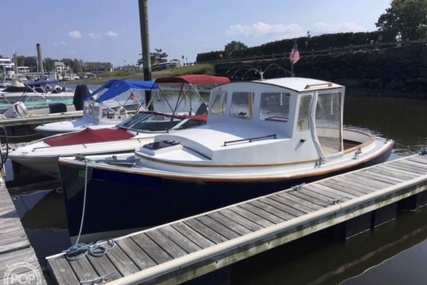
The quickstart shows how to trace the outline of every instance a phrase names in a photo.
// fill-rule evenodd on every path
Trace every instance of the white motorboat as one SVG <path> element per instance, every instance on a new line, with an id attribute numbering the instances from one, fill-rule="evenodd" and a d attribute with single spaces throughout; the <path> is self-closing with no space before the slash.
<path id="1" fill-rule="evenodd" d="M 70 235 L 75 238 L 79 232 L 90 239 L 153 226 L 287 188 L 292 186 L 384 161 L 390 156 L 394 141 L 378 137 L 365 131 L 343 128 L 345 87 L 334 83 L 306 78 L 290 77 L 248 82 L 234 82 L 211 89 L 207 124 L 179 132 L 160 134 L 154 137 L 154 141 L 137 148 L 133 153 L 78 157 L 59 157 L 59 169 L 62 188 L 64 192 Z M 85 212 L 84 229 L 80 229 L 82 205 L 86 205 Z M 102 195 L 102 203 L 98 203 L 99 195 Z"/>
<path id="2" fill-rule="evenodd" d="M 87 93 L 83 88 L 78 88 L 83 86 L 76 86 L 76 93 L 82 92 L 85 94 L 75 96 L 82 96 L 83 106 L 83 115 L 80 119 L 43 124 L 35 128 L 35 131 L 45 136 L 84 130 L 89 126 L 94 129 L 112 127 L 126 119 L 142 107 L 145 102 L 145 91 L 158 89 L 158 84 L 152 81 L 134 80 L 123 80 L 115 79 L 109 81 L 91 93 Z"/>
<path id="3" fill-rule="evenodd" d="M 9 152 L 9 157 L 13 162 L 58 179 L 57 164 L 58 156 L 102 154 L 106 154 L 114 152 L 131 152 L 139 146 L 152 141 L 155 135 L 166 132 L 171 133 L 206 123 L 206 106 L 199 92 L 201 88 L 229 82 L 229 78 L 205 75 L 186 75 L 176 77 L 160 78 L 156 80 L 165 86 L 152 99 L 154 106 L 163 106 L 163 112 L 143 111 L 137 113 L 113 127 L 88 126 L 74 132 L 54 135 L 28 143 Z M 116 92 L 106 92 L 101 95 L 100 101 L 112 99 Z M 128 98 L 135 90 L 126 88 L 131 85 L 127 83 L 119 86 L 127 92 Z M 157 83 L 145 83 L 147 87 L 157 86 Z M 193 104 L 200 104 L 196 112 L 193 111 Z M 181 87 L 176 91 L 177 84 Z M 117 110 L 114 116 L 119 116 Z M 90 96 L 98 92 L 94 91 Z"/>
<path id="4" fill-rule="evenodd" d="M 14 81 L 0 92 L 0 111 L 5 111 L 12 105 L 15 103 L 20 102 L 24 103 L 27 109 L 32 110 L 30 109 L 47 108 L 53 104 L 73 105 L 74 92 L 63 87 L 56 85 L 57 81 L 47 80 L 41 80 L 39 81 L 29 82 L 23 83 L 18 81 Z"/>

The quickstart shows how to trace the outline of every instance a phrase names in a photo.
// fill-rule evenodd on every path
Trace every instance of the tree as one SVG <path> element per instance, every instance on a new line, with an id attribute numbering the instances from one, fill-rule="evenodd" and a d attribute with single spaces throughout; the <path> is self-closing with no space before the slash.
<path id="1" fill-rule="evenodd" d="M 81 64 L 79 60 L 75 59 L 73 61 L 73 72 L 76 73 L 80 73 L 82 70 Z"/>
<path id="2" fill-rule="evenodd" d="M 70 68 L 69 71 L 70 74 L 72 69 L 73 70 L 74 65 L 74 61 L 72 59 L 68 58 L 64 58 L 60 61 L 63 62 L 66 67 Z"/>
<path id="3" fill-rule="evenodd" d="M 150 53 L 151 61 L 153 64 L 157 64 L 168 61 L 167 60 L 168 54 L 162 51 L 162 49 L 155 49 L 156 52 L 154 52 Z"/>
<path id="4" fill-rule="evenodd" d="M 17 67 L 18 66 L 24 66 L 25 64 L 25 58 L 27 57 L 23 56 L 16 56 Z"/>
<path id="5" fill-rule="evenodd" d="M 26 57 L 24 62 L 24 66 L 28 66 L 29 67 L 31 72 L 37 71 L 37 58 L 34 56 L 29 56 L 31 57 Z"/>
<path id="6" fill-rule="evenodd" d="M 393 0 L 391 3 L 391 7 L 386 9 L 386 12 L 380 16 L 376 25 L 379 31 L 384 33 L 389 36 L 394 38 L 399 34 L 401 35 L 402 39 L 417 40 L 424 38 L 427 32 L 427 0 Z"/>
<path id="7" fill-rule="evenodd" d="M 45 71 L 55 71 L 55 60 L 51 58 L 45 58 L 44 61 Z"/>
<path id="8" fill-rule="evenodd" d="M 234 51 L 245 49 L 247 49 L 247 46 L 243 43 L 239 41 L 232 41 L 225 46 L 224 51 L 226 54 L 230 54 Z"/>

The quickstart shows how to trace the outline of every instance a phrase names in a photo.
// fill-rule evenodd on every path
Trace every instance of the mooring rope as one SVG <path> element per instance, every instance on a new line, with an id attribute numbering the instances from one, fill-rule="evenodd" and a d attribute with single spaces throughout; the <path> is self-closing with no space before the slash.
<path id="1" fill-rule="evenodd" d="M 76 260 L 82 258 L 88 254 L 95 257 L 100 257 L 104 255 L 109 251 L 115 247 L 115 242 L 112 238 L 107 240 L 102 240 L 95 242 L 87 244 L 83 243 L 77 243 L 70 247 L 65 251 L 65 256 L 67 260 Z"/>
<path id="2" fill-rule="evenodd" d="M 78 235 L 75 244 L 68 248 L 65 252 L 65 256 L 67 260 L 75 260 L 80 258 L 88 254 L 93 255 L 91 256 L 99 257 L 104 255 L 115 246 L 115 241 L 112 239 L 98 241 L 94 243 L 87 244 L 83 243 L 79 243 L 81 236 L 84 223 L 85 214 L 86 206 L 87 188 L 88 172 L 88 161 L 89 160 L 85 159 L 85 178 L 83 200 L 83 206 L 82 210 L 81 221 Z M 105 246 L 100 244 L 106 242 Z"/>

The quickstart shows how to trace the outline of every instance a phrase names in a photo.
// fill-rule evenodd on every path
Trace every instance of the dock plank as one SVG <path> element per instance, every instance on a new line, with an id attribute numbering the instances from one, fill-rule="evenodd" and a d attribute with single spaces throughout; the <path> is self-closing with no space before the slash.
<path id="1" fill-rule="evenodd" d="M 406 159 L 408 160 L 404 160 L 400 161 L 400 163 L 415 167 L 415 168 L 419 169 L 423 169 L 426 170 L 427 168 L 427 162 L 424 160 L 412 160 Z"/>
<path id="2" fill-rule="evenodd" d="M 184 236 L 191 240 L 198 246 L 203 249 L 207 248 L 216 244 L 207 239 L 202 235 L 184 223 L 183 222 L 179 222 L 172 225 L 171 226 Z"/>
<path id="3" fill-rule="evenodd" d="M 427 154 L 422 154 L 415 156 L 411 156 L 405 159 L 406 161 L 413 162 L 419 164 L 420 164 L 421 167 L 427 167 Z"/>
<path id="4" fill-rule="evenodd" d="M 187 254 L 187 252 L 177 245 L 174 241 L 170 239 L 159 230 L 157 228 L 156 230 L 148 231 L 146 232 L 147 236 L 151 238 L 154 242 L 166 252 L 173 258 L 177 258 L 183 256 Z"/>
<path id="5" fill-rule="evenodd" d="M 318 189 L 314 187 L 311 186 L 313 185 L 305 184 L 300 190 L 292 192 L 293 195 L 299 194 L 302 197 L 306 196 L 311 198 L 313 202 L 314 203 L 318 203 L 318 205 L 323 206 L 329 201 L 335 198 L 336 195 L 328 192 L 322 192 Z"/>
<path id="6" fill-rule="evenodd" d="M 285 220 L 289 220 L 295 218 L 299 214 L 298 212 L 294 212 L 293 209 L 278 201 L 273 198 L 277 195 L 268 195 L 270 196 L 260 198 L 259 201 L 268 205 L 281 211 L 281 217 Z"/>
<path id="7" fill-rule="evenodd" d="M 318 182 L 319 183 L 314 183 L 306 187 L 310 188 L 314 191 L 318 191 L 316 192 L 324 194 L 328 193 L 328 197 L 329 195 L 331 197 L 329 201 L 336 200 L 342 200 L 340 201 L 349 200 L 359 197 L 360 195 L 351 194 L 346 192 L 340 191 L 329 187 Z"/>
<path id="8" fill-rule="evenodd" d="M 255 223 L 248 219 L 234 212 L 229 209 L 223 209 L 217 214 L 220 214 L 229 218 L 233 220 L 234 222 L 239 224 L 245 227 L 251 231 L 253 232 L 259 230 L 263 228 L 259 224 Z"/>
<path id="9" fill-rule="evenodd" d="M 279 193 L 276 195 L 271 196 L 271 198 L 287 206 L 296 215 L 294 216 L 299 216 L 302 214 L 310 213 L 314 211 L 315 210 L 309 207 L 308 207 L 303 204 L 290 199 L 289 198 L 286 194 Z"/>
<path id="10" fill-rule="evenodd" d="M 411 171 L 403 170 L 401 169 L 403 165 L 402 163 L 399 164 L 395 164 L 391 165 L 388 167 L 380 167 L 372 169 L 371 172 L 372 175 L 376 174 L 380 174 L 384 177 L 388 177 L 388 178 L 392 177 L 394 178 L 404 180 L 402 181 L 409 180 L 415 178 L 419 176 L 420 175 Z"/>
<path id="11" fill-rule="evenodd" d="M 146 269 L 154 266 L 158 264 L 132 239 L 133 238 L 129 238 L 125 239 L 121 239 L 115 241 L 129 257 L 137 267 L 141 269 Z"/>
<path id="12" fill-rule="evenodd" d="M 381 168 L 374 168 L 371 170 L 372 172 L 381 174 L 386 176 L 390 178 L 390 180 L 394 181 L 395 183 L 399 183 L 407 180 L 407 178 L 400 176 L 401 172 L 391 168 L 383 167 Z M 396 177 L 399 176 L 401 177 Z"/>
<path id="13" fill-rule="evenodd" d="M 376 191 L 377 190 L 376 188 L 362 187 L 361 186 L 359 183 L 354 181 L 355 180 L 344 179 L 340 179 L 332 177 L 331 181 L 335 183 L 338 183 L 344 187 L 348 187 L 352 189 L 357 189 L 360 191 L 362 191 L 367 194 L 367 193 L 371 193 Z"/>
<path id="14" fill-rule="evenodd" d="M 117 269 L 111 261 L 105 256 L 100 257 L 96 257 L 89 255 L 88 254 L 88 259 L 91 264 L 97 273 L 99 277 L 109 281 L 118 279 L 122 277 L 124 276 L 120 274 Z"/>
<path id="15" fill-rule="evenodd" d="M 329 187 L 329 188 L 337 190 L 337 191 L 347 193 L 356 196 L 361 196 L 370 193 L 371 191 L 362 187 L 359 187 L 359 189 L 354 189 L 356 188 L 345 184 L 340 181 L 340 179 L 337 179 L 333 181 L 331 180 L 325 180 L 320 183 L 322 185 Z"/>
<path id="16" fill-rule="evenodd" d="M 346 180 L 356 183 L 358 183 L 361 187 L 373 189 L 375 193 L 375 191 L 382 189 L 388 185 L 389 184 L 381 182 L 373 179 L 369 179 L 365 177 L 358 175 L 354 174 L 356 173 L 351 173 L 351 175 L 346 176 L 345 179 Z"/>
<path id="17" fill-rule="evenodd" d="M 238 233 L 242 235 L 243 234 L 247 234 L 253 232 L 253 231 L 232 219 L 231 217 L 228 217 L 224 215 L 220 212 L 212 212 L 214 213 L 209 213 L 207 216 L 227 227 L 233 231 Z"/>
<path id="18" fill-rule="evenodd" d="M 13 251 L 6 253 L 0 255 L 0 264 L 6 265 L 10 266 L 18 261 L 24 261 L 31 264 L 36 264 L 35 267 L 37 267 L 38 261 L 33 251 L 30 247 L 17 251 Z M 3 278 L 8 268 L 7 266 L 0 266 L 0 278 Z"/>
<path id="19" fill-rule="evenodd" d="M 53 272 L 53 277 L 54 277 L 57 284 L 71 285 L 80 284 L 79 280 L 75 274 L 73 269 L 68 261 L 62 256 L 58 258 L 48 258 L 47 261 L 51 272 Z"/>
<path id="20" fill-rule="evenodd" d="M 178 230 L 169 225 L 170 226 L 166 226 L 159 229 L 163 234 L 174 242 L 184 250 L 188 253 L 196 252 L 197 251 L 201 249 L 201 247 L 196 244 L 185 236 L 181 234 Z"/>
<path id="21" fill-rule="evenodd" d="M 257 207 L 263 209 L 263 210 L 272 214 L 282 219 L 283 220 L 289 220 L 295 217 L 296 216 L 292 215 L 285 211 L 286 207 L 282 204 L 281 204 L 274 200 L 269 197 L 265 197 L 267 198 L 262 198 L 256 201 L 253 201 L 252 204 Z"/>
<path id="22" fill-rule="evenodd" d="M 403 175 L 401 173 L 399 177 L 397 175 L 395 176 L 387 175 L 379 173 L 371 172 L 362 172 L 358 173 L 358 176 L 366 179 L 370 179 L 378 183 L 384 183 L 384 187 L 390 186 L 396 184 L 396 183 L 400 183 L 406 180 L 408 180 L 401 176 Z"/>
<path id="23" fill-rule="evenodd" d="M 203 215 L 196 218 L 199 222 L 203 223 L 205 226 L 210 228 L 214 231 L 218 233 L 220 233 L 229 240 L 236 238 L 241 236 L 242 235 L 235 231 L 230 228 L 223 225 L 207 215 Z"/>
<path id="24" fill-rule="evenodd" d="M 263 227 L 263 228 L 268 227 L 274 225 L 274 223 L 268 220 L 264 219 L 260 216 L 250 211 L 246 210 L 246 209 L 236 205 L 237 206 L 232 206 L 228 209 L 244 217 L 246 217 L 252 221 L 253 222 Z"/>
<path id="25" fill-rule="evenodd" d="M 215 244 L 219 244 L 228 240 L 227 238 L 208 227 L 207 227 L 202 223 L 199 221 L 195 219 L 190 219 L 192 220 L 186 220 L 185 223 L 200 234 L 205 238 L 209 240 Z"/>
<path id="26" fill-rule="evenodd" d="M 314 211 L 321 209 L 322 209 L 324 204 L 320 204 L 325 201 L 320 200 L 317 198 L 306 195 L 300 191 L 288 191 L 290 192 L 285 192 L 278 195 L 282 195 L 283 197 L 295 202 L 301 204 Z"/>
<path id="27" fill-rule="evenodd" d="M 272 222 L 273 224 L 277 224 L 280 223 L 284 221 L 284 219 L 275 215 L 270 213 L 271 212 L 265 211 L 265 210 L 254 205 L 253 203 L 249 202 L 250 203 L 240 204 L 239 207 L 240 207 L 255 214 L 260 217 L 261 217 L 265 220 Z"/>
<path id="28" fill-rule="evenodd" d="M 106 255 L 111 261 L 111 262 L 115 264 L 116 268 L 120 274 L 124 276 L 129 275 L 135 273 L 139 271 L 139 269 L 128 255 L 123 251 L 121 247 L 117 246 L 116 246 L 110 250 L 106 253 Z"/>
<path id="29" fill-rule="evenodd" d="M 158 264 L 166 262 L 172 260 L 172 257 L 159 246 L 144 233 L 142 233 L 135 235 L 131 236 L 131 240 L 132 238 L 137 244 L 142 245 L 144 246 L 144 250 L 147 254 L 153 260 Z"/>
<path id="30" fill-rule="evenodd" d="M 98 276 L 98 275 L 92 265 L 89 261 L 86 256 L 83 257 L 78 259 L 72 260 L 69 261 L 69 263 L 77 277 L 80 283 L 81 282 L 87 282 L 93 280 L 95 280 Z"/>
<path id="31" fill-rule="evenodd" d="M 408 161 L 406 162 L 402 162 L 398 164 L 389 165 L 385 165 L 383 168 L 387 169 L 391 169 L 396 170 L 403 171 L 408 174 L 425 174 L 427 171 L 427 167 L 420 167 L 419 164 L 412 163 Z"/>

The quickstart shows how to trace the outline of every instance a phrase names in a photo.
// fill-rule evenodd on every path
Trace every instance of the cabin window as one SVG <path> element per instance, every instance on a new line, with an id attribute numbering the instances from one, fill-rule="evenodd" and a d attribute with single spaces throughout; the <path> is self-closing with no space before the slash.
<path id="1" fill-rule="evenodd" d="M 222 90 L 219 90 L 213 97 L 211 104 L 210 112 L 213 114 L 220 115 L 222 115 L 221 116 L 225 114 L 227 98 L 227 92 Z"/>
<path id="2" fill-rule="evenodd" d="M 312 98 L 311 94 L 306 96 L 302 96 L 300 99 L 299 110 L 298 109 L 297 132 L 301 132 L 309 130 L 309 123 L 310 107 Z"/>
<path id="3" fill-rule="evenodd" d="M 252 113 L 254 97 L 254 93 L 252 92 L 234 92 L 232 95 L 230 114 L 231 117 L 241 118 L 244 119 L 249 119 L 252 117 Z"/>
<path id="4" fill-rule="evenodd" d="M 289 119 L 289 105 L 290 93 L 270 92 L 268 93 L 262 93 L 261 96 L 260 108 L 259 119 L 262 120 L 270 121 L 287 122 Z"/>
<path id="5" fill-rule="evenodd" d="M 323 153 L 327 155 L 336 153 L 342 150 L 341 124 L 342 124 L 341 102 L 342 98 L 341 93 L 329 93 L 327 94 L 319 94 L 318 96 L 315 114 L 315 123 L 317 136 Z"/>

